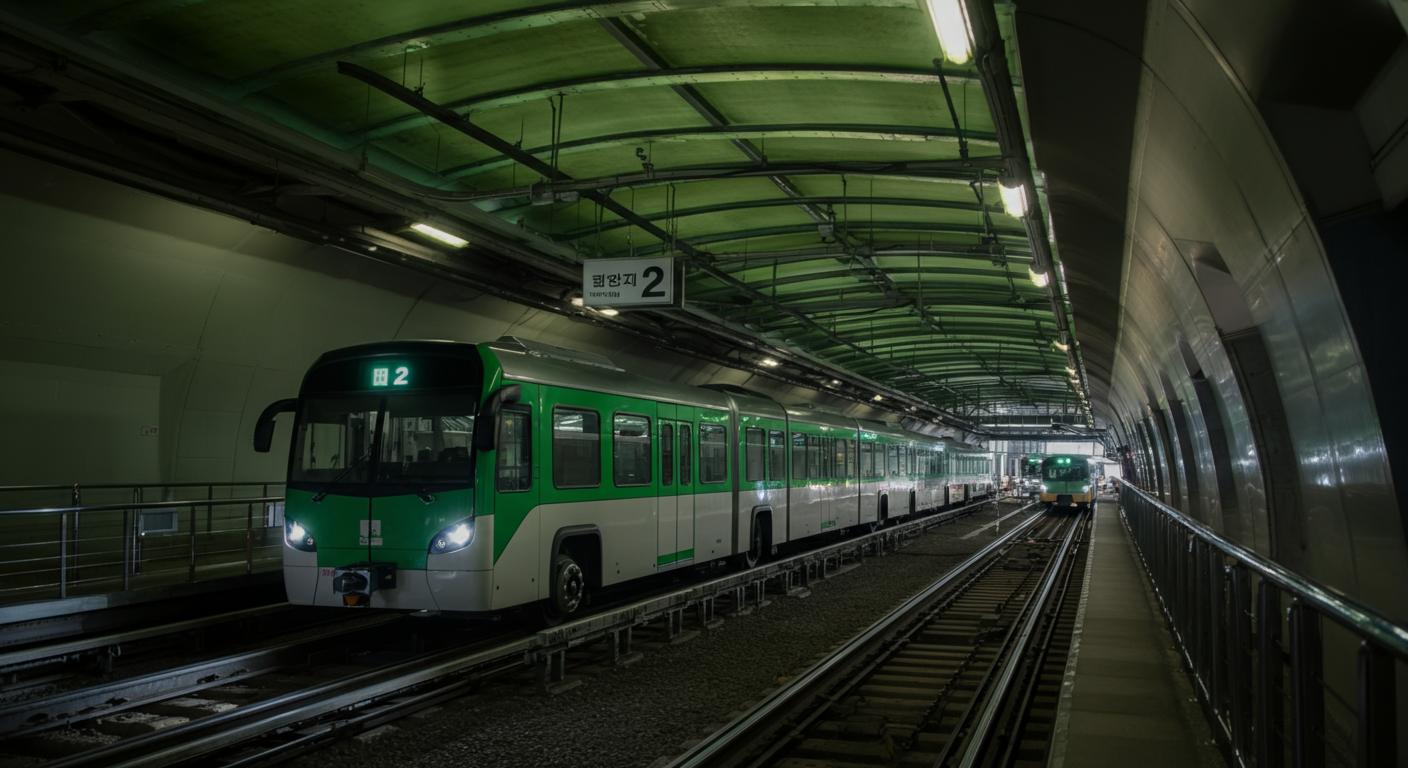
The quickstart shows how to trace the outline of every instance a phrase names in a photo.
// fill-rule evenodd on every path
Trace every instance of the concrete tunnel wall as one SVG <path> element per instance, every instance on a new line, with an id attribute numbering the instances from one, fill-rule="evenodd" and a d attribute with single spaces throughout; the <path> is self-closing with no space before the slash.
<path id="1" fill-rule="evenodd" d="M 444 338 L 478 341 L 513 335 L 604 353 L 627 371 L 682 383 L 727 382 L 749 386 L 788 403 L 807 400 L 860 416 L 881 415 L 870 408 L 653 347 L 640 339 L 595 325 L 524 307 L 339 249 L 312 245 L 240 221 L 9 153 L 0 153 L 0 227 L 6 279 L 0 285 L 0 422 L 7 426 L 0 447 L 0 485 L 39 483 L 283 480 L 287 455 L 288 419 L 281 419 L 273 452 L 257 455 L 250 446 L 259 411 L 275 399 L 294 395 L 307 368 L 324 350 L 385 339 Z"/>
<path id="2" fill-rule="evenodd" d="M 1097 414 L 1115 424 L 1123 442 L 1139 451 L 1143 483 L 1172 503 L 1241 542 L 1398 618 L 1408 617 L 1408 553 L 1384 443 L 1365 370 L 1315 223 L 1247 85 L 1223 51 L 1236 51 L 1239 61 L 1257 62 L 1256 20 L 1227 18 L 1215 3 L 1154 1 L 1148 5 L 1134 131 L 1119 332 L 1107 404 L 1097 405 Z M 1231 489 L 1218 481 L 1217 440 L 1226 440 Z M 1200 399 L 1194 374 L 1200 371 L 1211 389 Z M 1259 451 L 1253 432 L 1260 429 L 1264 443 Z M 1220 421 L 1223 435 L 1209 428 Z"/>

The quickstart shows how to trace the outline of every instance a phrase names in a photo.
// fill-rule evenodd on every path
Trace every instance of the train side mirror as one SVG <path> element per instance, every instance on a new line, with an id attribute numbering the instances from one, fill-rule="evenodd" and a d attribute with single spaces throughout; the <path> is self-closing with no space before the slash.
<path id="1" fill-rule="evenodd" d="M 276 416 L 281 413 L 292 413 L 297 407 L 297 399 L 283 399 L 274 402 L 265 408 L 261 413 L 255 427 L 253 445 L 255 452 L 266 453 L 270 451 L 276 425 Z"/>
<path id="2" fill-rule="evenodd" d="M 517 403 L 521 397 L 521 386 L 517 384 L 503 386 L 488 399 L 482 412 L 476 422 L 474 434 L 474 446 L 477 451 L 492 451 L 496 446 L 498 418 L 503 405 Z"/>

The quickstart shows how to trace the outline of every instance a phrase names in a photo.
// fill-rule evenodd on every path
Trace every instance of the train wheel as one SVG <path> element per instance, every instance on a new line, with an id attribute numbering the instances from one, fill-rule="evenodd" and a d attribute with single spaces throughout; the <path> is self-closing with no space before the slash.
<path id="1" fill-rule="evenodd" d="M 554 559 L 552 588 L 548 609 L 549 615 L 559 619 L 570 617 L 580 610 L 586 595 L 586 575 L 582 568 L 569 554 L 561 553 Z"/>

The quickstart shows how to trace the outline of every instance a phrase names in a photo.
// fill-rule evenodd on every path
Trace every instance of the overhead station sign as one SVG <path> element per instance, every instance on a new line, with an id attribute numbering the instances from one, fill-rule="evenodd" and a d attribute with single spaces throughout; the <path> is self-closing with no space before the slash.
<path id="1" fill-rule="evenodd" d="M 585 306 L 619 308 L 626 307 L 677 306 L 680 293 L 677 289 L 673 257 L 653 258 L 591 259 L 583 263 L 582 297 Z"/>

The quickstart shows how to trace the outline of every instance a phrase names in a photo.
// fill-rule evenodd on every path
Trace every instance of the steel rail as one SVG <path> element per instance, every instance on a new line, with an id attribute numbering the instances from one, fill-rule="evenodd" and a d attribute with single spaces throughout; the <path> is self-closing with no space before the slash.
<path id="1" fill-rule="evenodd" d="M 1209 527 L 1155 498 L 1137 486 L 1121 482 L 1120 487 L 1129 491 L 1223 555 L 1233 559 L 1297 599 L 1314 607 L 1320 614 L 1364 638 L 1372 641 L 1402 660 L 1408 661 L 1408 628 L 1397 624 L 1379 612 L 1331 587 L 1317 583 L 1227 539 Z"/>
<path id="2" fill-rule="evenodd" d="M 403 614 L 376 614 L 358 618 L 343 625 L 328 628 L 314 634 L 268 647 L 214 658 L 156 672 L 13 704 L 0 708 L 0 737 L 9 738 L 138 707 L 159 700 L 233 682 L 264 673 L 293 662 L 291 658 L 336 636 L 375 629 L 405 619 Z"/>
<path id="3" fill-rule="evenodd" d="M 288 610 L 288 603 L 278 603 L 251 607 L 229 612 L 106 634 L 93 636 L 52 644 L 46 644 L 0 653 L 0 672 L 11 670 L 19 666 L 31 666 L 39 662 L 165 635 L 169 635 L 224 623 L 263 616 Z"/>
<path id="4" fill-rule="evenodd" d="M 729 748 L 749 738 L 769 724 L 774 716 L 786 707 L 797 704 L 801 697 L 812 694 L 812 688 L 878 638 L 912 616 L 928 601 L 946 589 L 965 574 L 1034 526 L 1041 516 L 1033 515 L 1025 519 L 1006 534 L 990 543 L 865 629 L 786 686 L 775 691 L 746 714 L 707 737 L 686 753 L 668 764 L 667 768 L 692 768 L 705 765 L 719 757 Z M 1029 504 L 1021 508 L 1028 509 L 1035 505 Z"/>
<path id="5" fill-rule="evenodd" d="M 1044 615 L 1043 609 L 1055 585 L 1059 581 L 1066 558 L 1072 549 L 1076 534 L 1082 525 L 1079 520 L 1071 526 L 1053 558 L 1038 592 L 1028 603 L 1030 608 L 1020 630 L 1010 645 L 1011 649 L 998 674 L 977 721 L 969 732 L 965 749 L 959 763 L 960 768 L 972 768 L 981 757 L 991 735 L 992 727 L 1000 708 L 1004 702 L 1017 670 L 1021 666 L 1027 649 Z"/>

